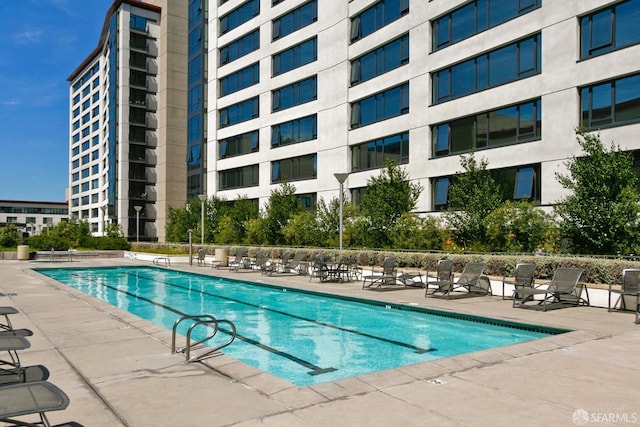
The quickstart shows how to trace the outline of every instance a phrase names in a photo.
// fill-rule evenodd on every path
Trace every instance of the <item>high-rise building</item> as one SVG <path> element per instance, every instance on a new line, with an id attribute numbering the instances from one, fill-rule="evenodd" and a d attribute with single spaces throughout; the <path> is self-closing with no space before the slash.
<path id="1" fill-rule="evenodd" d="M 462 169 L 459 155 L 473 153 L 478 160 L 485 158 L 506 199 L 530 200 L 548 208 L 566 194 L 556 179 L 556 173 L 566 171 L 566 158 L 582 155 L 574 132 L 580 125 L 599 133 L 606 145 L 612 140 L 628 151 L 640 150 L 640 23 L 640 0 L 611 1 L 607 0 L 361 0 L 339 1 L 303 0 L 225 0 L 208 2 L 208 118 L 206 164 L 206 192 L 231 200 L 243 195 L 266 203 L 272 189 L 285 181 L 294 184 L 300 200 L 312 207 L 320 198 L 337 198 L 339 186 L 334 173 L 349 173 L 345 186 L 354 202 L 360 201 L 369 178 L 378 175 L 389 157 L 406 170 L 410 178 L 424 187 L 417 209 L 420 213 L 434 213 L 446 207 L 450 178 Z"/>
<path id="2" fill-rule="evenodd" d="M 68 79 L 70 83 L 70 216 L 89 222 L 93 234 L 103 234 L 108 223 L 118 224 L 129 238 L 151 241 L 164 239 L 168 206 L 183 206 L 186 195 L 186 157 L 187 27 L 187 0 L 149 0 L 145 2 L 129 0 L 115 0 L 107 12 L 101 35 L 96 48 L 73 72 Z"/>

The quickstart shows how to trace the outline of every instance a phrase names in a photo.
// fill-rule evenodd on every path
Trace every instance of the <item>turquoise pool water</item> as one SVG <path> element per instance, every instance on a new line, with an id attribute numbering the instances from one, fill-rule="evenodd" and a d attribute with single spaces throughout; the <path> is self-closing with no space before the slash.
<path id="1" fill-rule="evenodd" d="M 237 340 L 221 351 L 235 358 L 300 386 L 324 382 L 475 351 L 527 341 L 566 331 L 504 322 L 488 319 L 364 300 L 347 299 L 334 296 L 248 282 L 150 267 L 35 269 L 40 273 L 170 330 L 177 319 L 185 315 L 212 314 L 217 318 L 231 320 L 237 327 Z M 177 330 L 184 335 L 188 326 L 184 324 Z"/>

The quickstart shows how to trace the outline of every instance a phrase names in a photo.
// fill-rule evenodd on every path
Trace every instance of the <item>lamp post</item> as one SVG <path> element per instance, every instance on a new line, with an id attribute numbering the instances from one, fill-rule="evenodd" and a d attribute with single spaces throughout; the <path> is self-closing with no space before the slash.
<path id="1" fill-rule="evenodd" d="M 339 193 L 340 191 L 339 198 L 339 248 L 341 252 L 343 248 L 343 186 L 349 174 L 347 173 L 335 173 L 334 176 L 338 180 L 339 184 Z"/>
<path id="2" fill-rule="evenodd" d="M 201 244 L 204 244 L 204 237 L 205 217 L 205 202 L 207 199 L 207 195 L 205 194 L 201 194 L 197 196 L 201 202 Z"/>
<path id="3" fill-rule="evenodd" d="M 140 212 L 142 208 L 142 206 L 136 205 L 134 208 L 136 212 L 136 242 L 139 242 L 139 224 Z"/>

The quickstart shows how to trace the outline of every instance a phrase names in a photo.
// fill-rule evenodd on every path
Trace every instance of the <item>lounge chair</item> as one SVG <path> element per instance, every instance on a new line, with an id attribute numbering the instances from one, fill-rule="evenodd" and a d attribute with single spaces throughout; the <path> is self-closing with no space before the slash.
<path id="1" fill-rule="evenodd" d="M 430 294 L 431 295 L 442 294 L 446 299 L 450 299 L 454 291 L 461 289 L 465 290 L 458 295 L 465 297 L 475 295 L 491 295 L 492 291 L 489 279 L 483 276 L 484 269 L 486 268 L 487 263 L 469 262 L 465 266 L 460 276 L 457 281 L 443 282 L 436 287 Z M 429 286 L 424 296 L 429 295 Z"/>
<path id="2" fill-rule="evenodd" d="M 245 247 L 238 247 L 234 256 L 233 260 L 229 261 L 228 265 L 230 269 L 237 271 L 241 269 L 252 269 L 250 260 L 247 256 L 249 250 Z"/>
<path id="3" fill-rule="evenodd" d="M 397 281 L 402 282 L 405 286 L 420 287 L 425 287 L 425 282 L 422 277 L 422 273 L 419 271 L 411 271 L 407 272 L 401 272 L 397 277 Z M 427 280 L 426 275 L 424 280 Z"/>
<path id="4" fill-rule="evenodd" d="M 580 305 L 589 305 L 589 298 L 586 286 L 580 286 L 578 291 L 578 284 L 584 271 L 582 268 L 558 267 L 554 273 L 552 280 L 545 289 L 539 288 L 523 288 L 518 290 L 517 300 L 514 300 L 514 306 L 522 308 L 540 308 L 545 312 L 550 306 L 567 305 L 577 306 Z M 535 302 L 536 306 L 527 305 L 528 302 Z M 582 292 L 584 288 L 586 298 L 582 298 Z M 543 299 L 535 299 L 536 296 L 541 296 Z"/>
<path id="5" fill-rule="evenodd" d="M 397 280 L 396 265 L 397 261 L 396 257 L 386 257 L 383 262 L 383 269 L 381 275 L 371 275 L 363 276 L 363 289 L 368 288 L 376 287 L 379 288 L 385 285 L 397 285 Z M 368 286 L 366 282 L 370 282 Z"/>
<path id="6" fill-rule="evenodd" d="M 306 274 L 306 272 L 303 268 L 303 264 L 306 260 L 308 256 L 308 252 L 300 251 L 293 255 L 293 257 L 289 254 L 285 253 L 280 263 L 277 263 L 274 268 L 274 272 L 283 273 Z"/>
<path id="7" fill-rule="evenodd" d="M 507 298 L 506 293 L 506 286 L 508 285 L 513 287 L 512 297 L 515 301 L 519 299 L 518 292 L 520 289 L 527 288 L 531 288 L 535 287 L 536 264 L 530 263 L 518 263 L 516 266 L 512 277 L 503 276 L 502 285 L 502 298 L 503 300 Z"/>
<path id="8" fill-rule="evenodd" d="M 67 395 L 55 385 L 47 381 L 38 381 L 7 385 L 0 387 L 0 421 L 14 425 L 31 426 L 36 426 L 40 425 L 51 426 L 45 413 L 51 411 L 64 410 L 69 405 L 69 399 Z M 28 422 L 14 419 L 20 416 L 38 414 L 40 418 L 40 422 Z"/>
<path id="9" fill-rule="evenodd" d="M 427 280 L 425 284 L 425 297 L 427 297 L 430 288 L 434 288 L 434 292 L 438 292 L 439 290 L 452 288 L 454 278 L 453 269 L 454 261 L 447 259 L 442 259 L 437 261 L 436 268 L 436 272 L 435 280 L 429 281 L 429 273 L 427 270 Z"/>
<path id="10" fill-rule="evenodd" d="M 622 283 L 620 289 L 612 289 L 612 283 L 609 284 L 608 305 L 608 310 L 611 311 L 619 306 L 621 310 L 636 310 L 640 288 L 640 269 L 624 269 L 622 272 Z M 612 304 L 612 295 L 618 295 L 616 301 Z"/>
<path id="11" fill-rule="evenodd" d="M 16 308 L 9 306 L 0 307 L 0 315 L 5 317 L 4 323 L 0 323 L 0 336 L 7 335 L 17 335 L 25 337 L 28 336 L 32 336 L 33 332 L 31 330 L 23 328 L 19 329 L 14 328 L 9 317 L 11 315 L 19 313 L 19 312 Z"/>
<path id="12" fill-rule="evenodd" d="M 31 366 L 23 366 L 5 369 L 0 369 L 0 386 L 4 386 L 10 384 L 22 383 L 27 382 L 44 381 L 48 379 L 50 374 L 48 369 L 42 365 L 35 365 Z"/>

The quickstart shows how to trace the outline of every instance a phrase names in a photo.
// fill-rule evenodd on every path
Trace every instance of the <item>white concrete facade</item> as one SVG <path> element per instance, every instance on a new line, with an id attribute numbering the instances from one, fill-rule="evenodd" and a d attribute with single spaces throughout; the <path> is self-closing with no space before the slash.
<path id="1" fill-rule="evenodd" d="M 534 164 L 541 184 L 536 200 L 541 206 L 551 206 L 566 194 L 556 180 L 556 173 L 564 171 L 567 157 L 581 155 L 574 131 L 581 123 L 580 88 L 640 72 L 640 44 L 634 44 L 589 58 L 580 58 L 580 17 L 622 1 L 596 0 L 542 1 L 540 7 L 436 51 L 432 47 L 433 20 L 469 2 L 465 0 L 410 1 L 407 14 L 355 42 L 350 41 L 352 18 L 380 1 L 374 0 L 354 0 L 347 2 L 319 2 L 317 21 L 276 40 L 272 40 L 272 21 L 304 4 L 309 0 L 286 0 L 273 5 L 271 0 L 260 1 L 260 14 L 220 36 L 219 19 L 243 4 L 245 0 L 229 0 L 220 5 L 215 0 L 209 3 L 209 45 L 207 192 L 232 200 L 239 196 L 259 199 L 263 205 L 277 184 L 271 182 L 272 161 L 317 153 L 317 178 L 291 181 L 299 194 L 314 193 L 327 201 L 338 196 L 339 185 L 333 173 L 350 172 L 344 189 L 358 189 L 366 186 L 367 179 L 380 173 L 380 168 L 353 171 L 351 149 L 354 145 L 401 132 L 409 132 L 409 162 L 401 165 L 413 180 L 424 187 L 416 210 L 421 213 L 434 212 L 432 178 L 452 175 L 461 171 L 460 153 L 436 157 L 433 148 L 432 125 L 537 99 L 541 102 L 541 136 L 534 140 L 475 151 L 477 159 L 485 158 L 491 170 Z M 534 35 L 539 35 L 541 70 L 533 75 L 443 102 L 434 103 L 432 83 L 435 72 Z M 410 84 L 409 113 L 352 129 L 350 125 L 352 102 L 404 83 Z M 351 61 L 405 34 L 409 35 L 409 63 L 354 86 L 350 85 Z M 317 139 L 271 149 L 271 127 L 275 124 L 317 113 Z M 317 74 L 317 100 L 272 113 L 272 90 Z M 315 36 L 318 40 L 317 60 L 277 76 L 272 77 L 272 55 Z M 218 123 L 218 110 L 256 96 L 260 97 L 259 117 L 223 128 Z M 260 151 L 219 159 L 218 141 L 253 130 L 259 130 Z M 260 64 L 259 83 L 225 96 L 219 97 L 219 79 L 256 62 Z M 614 141 L 626 150 L 640 150 L 640 140 L 634 137 L 640 130 L 638 121 L 597 129 L 605 146 Z M 225 65 L 219 66 L 220 48 L 256 29 L 260 28 L 260 48 Z M 219 172 L 254 164 L 259 164 L 259 185 L 220 191 Z"/>

